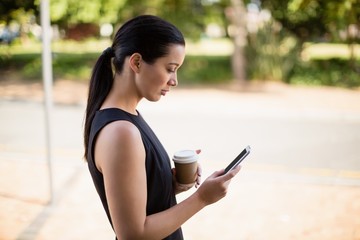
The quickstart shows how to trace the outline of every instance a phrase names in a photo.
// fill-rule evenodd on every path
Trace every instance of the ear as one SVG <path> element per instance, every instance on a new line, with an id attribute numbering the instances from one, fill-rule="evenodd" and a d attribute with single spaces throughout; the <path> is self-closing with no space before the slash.
<path id="1" fill-rule="evenodd" d="M 129 60 L 131 69 L 136 73 L 139 73 L 142 60 L 142 58 L 141 54 L 137 53 L 135 53 L 131 55 Z"/>

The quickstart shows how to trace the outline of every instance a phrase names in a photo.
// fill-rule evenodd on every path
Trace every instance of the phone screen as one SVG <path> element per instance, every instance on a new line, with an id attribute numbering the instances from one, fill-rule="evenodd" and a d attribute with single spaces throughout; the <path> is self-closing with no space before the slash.
<path id="1" fill-rule="evenodd" d="M 247 146 L 231 163 L 225 168 L 225 172 L 223 173 L 225 174 L 229 171 L 231 170 L 240 164 L 245 157 L 249 154 L 251 149 L 250 146 Z"/>

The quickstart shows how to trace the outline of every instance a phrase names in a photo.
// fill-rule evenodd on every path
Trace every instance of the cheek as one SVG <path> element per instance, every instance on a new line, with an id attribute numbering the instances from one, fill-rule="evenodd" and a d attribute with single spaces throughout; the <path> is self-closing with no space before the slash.
<path id="1" fill-rule="evenodd" d="M 160 64 L 156 64 L 152 65 L 145 65 L 145 67 L 141 73 L 141 81 L 142 81 L 141 85 L 142 85 L 147 89 L 156 89 L 164 85 L 166 85 L 170 78 L 170 76 L 166 68 Z"/>
<path id="2" fill-rule="evenodd" d="M 156 70 L 157 71 L 150 72 L 149 76 L 148 76 L 151 83 L 152 84 L 157 85 L 161 85 L 165 84 L 169 80 L 169 76 L 167 72 L 168 71 L 164 71 Z"/>
<path id="3" fill-rule="evenodd" d="M 139 87 L 141 92 L 145 95 L 146 95 L 151 92 L 156 91 L 164 84 L 164 75 L 157 71 L 146 71 L 148 72 L 144 72 L 143 76 L 141 78 Z"/>

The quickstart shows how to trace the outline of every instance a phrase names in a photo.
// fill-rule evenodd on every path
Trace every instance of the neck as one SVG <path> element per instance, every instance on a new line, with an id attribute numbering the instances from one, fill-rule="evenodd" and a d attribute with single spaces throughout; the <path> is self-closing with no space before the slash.
<path id="1" fill-rule="evenodd" d="M 110 108 L 119 108 L 132 114 L 137 115 L 137 106 L 141 99 L 138 95 L 134 84 L 134 80 L 131 74 L 124 73 L 120 74 L 115 74 L 113 85 L 101 108 L 101 109 Z"/>

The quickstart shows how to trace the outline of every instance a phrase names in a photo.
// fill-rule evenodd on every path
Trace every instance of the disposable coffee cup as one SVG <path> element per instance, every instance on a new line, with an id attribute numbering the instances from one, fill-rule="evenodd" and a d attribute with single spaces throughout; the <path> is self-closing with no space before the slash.
<path id="1" fill-rule="evenodd" d="M 176 178 L 178 183 L 185 184 L 195 183 L 197 177 L 198 159 L 198 154 L 193 150 L 183 150 L 176 152 L 173 157 L 173 159 L 176 171 Z"/>

